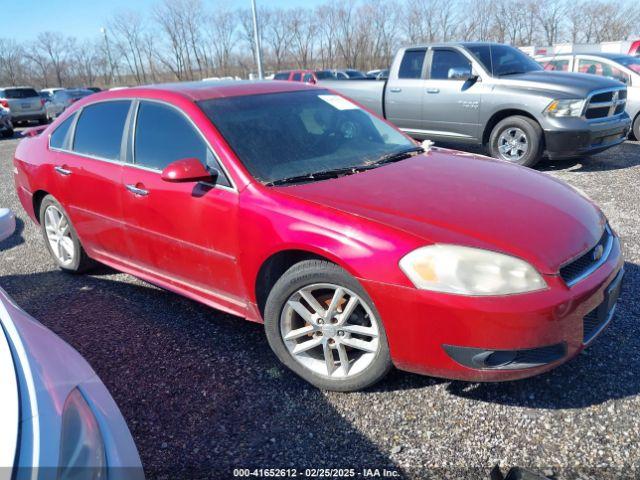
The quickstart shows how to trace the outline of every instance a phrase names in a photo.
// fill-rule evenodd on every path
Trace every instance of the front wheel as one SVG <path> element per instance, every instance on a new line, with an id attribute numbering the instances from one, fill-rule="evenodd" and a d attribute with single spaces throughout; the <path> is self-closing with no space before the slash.
<path id="1" fill-rule="evenodd" d="M 340 391 L 355 391 L 368 387 L 383 378 L 391 367 L 390 353 L 383 325 L 372 301 L 356 279 L 335 264 L 319 260 L 307 260 L 299 263 L 287 270 L 274 286 L 267 299 L 264 318 L 267 338 L 273 351 L 284 364 L 308 382 L 322 389 Z"/>
<path id="2" fill-rule="evenodd" d="M 47 247 L 50 253 L 59 267 L 63 270 L 74 273 L 80 273 L 89 269 L 95 265 L 94 261 L 90 259 L 84 250 L 72 225 L 65 211 L 59 202 L 52 195 L 47 195 L 41 202 L 39 218 L 42 231 Z"/>
<path id="3" fill-rule="evenodd" d="M 489 141 L 489 149 L 491 156 L 516 164 L 528 167 L 534 166 L 542 157 L 543 143 L 543 136 L 541 127 L 533 120 L 524 116 L 511 116 L 500 121 L 492 130 Z"/>

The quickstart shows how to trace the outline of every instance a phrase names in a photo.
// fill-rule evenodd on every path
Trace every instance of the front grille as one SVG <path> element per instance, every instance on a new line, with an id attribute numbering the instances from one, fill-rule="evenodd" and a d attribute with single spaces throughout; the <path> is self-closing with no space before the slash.
<path id="1" fill-rule="evenodd" d="M 587 103 L 584 113 L 585 119 L 599 119 L 611 117 L 620 114 L 624 111 L 626 105 L 627 91 L 623 87 L 622 89 L 614 89 L 603 91 L 599 91 L 591 95 L 587 102 Z"/>
<path id="2" fill-rule="evenodd" d="M 609 250 L 612 239 L 612 233 L 607 225 L 603 234 L 597 244 L 584 254 L 560 268 L 560 275 L 567 285 L 571 286 L 575 283 L 590 271 L 598 266 L 605 261 Z M 601 256 L 597 259 L 596 249 L 601 250 Z"/>

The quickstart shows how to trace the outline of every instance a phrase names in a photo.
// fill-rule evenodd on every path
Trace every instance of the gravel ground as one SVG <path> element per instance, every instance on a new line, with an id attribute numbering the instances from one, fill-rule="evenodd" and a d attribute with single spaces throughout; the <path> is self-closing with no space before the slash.
<path id="1" fill-rule="evenodd" d="M 294 468 L 357 467 L 356 475 L 367 473 L 360 468 L 386 468 L 408 478 L 486 478 L 492 465 L 529 467 L 557 478 L 640 478 L 640 336 L 638 291 L 640 287 L 640 143 L 630 142 L 583 161 L 544 163 L 539 169 L 579 187 L 600 204 L 625 243 L 627 276 L 615 321 L 587 351 L 569 363 L 536 378 L 499 384 L 474 384 L 446 381 L 394 371 L 379 385 L 365 392 L 349 394 L 319 392 L 283 369 L 271 353 L 260 326 L 232 317 L 106 268 L 85 276 L 72 276 L 54 269 L 38 230 L 25 215 L 13 190 L 11 159 L 18 139 L 0 141 L 0 205 L 12 208 L 18 214 L 18 233 L 0 244 L 0 285 L 27 311 L 76 348 L 88 360 L 110 390 L 128 422 L 149 478 L 231 478 L 233 468 Z"/>

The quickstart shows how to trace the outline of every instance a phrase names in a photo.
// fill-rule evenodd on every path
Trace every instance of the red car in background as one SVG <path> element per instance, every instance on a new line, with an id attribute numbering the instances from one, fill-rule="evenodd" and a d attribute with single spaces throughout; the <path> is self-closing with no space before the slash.
<path id="1" fill-rule="evenodd" d="M 279 72 L 274 75 L 273 80 L 279 80 L 297 82 L 301 82 L 313 84 L 317 83 L 318 79 L 315 71 L 311 70 L 291 70 L 289 71 L 283 71 Z"/>
<path id="2" fill-rule="evenodd" d="M 599 208 L 573 188 L 542 173 L 478 155 L 432 148 L 426 151 L 386 121 L 331 91 L 294 82 L 235 82 L 204 85 L 200 82 L 152 86 L 98 93 L 74 103 L 52 125 L 34 131 L 19 144 L 15 156 L 15 185 L 24 209 L 41 228 L 46 245 L 57 265 L 69 272 L 85 271 L 98 261 L 234 315 L 264 323 L 267 340 L 280 361 L 319 388 L 347 391 L 363 388 L 381 379 L 391 366 L 430 375 L 477 381 L 508 380 L 530 376 L 551 369 L 576 355 L 597 336 L 613 317 L 623 275 L 620 241 Z"/>

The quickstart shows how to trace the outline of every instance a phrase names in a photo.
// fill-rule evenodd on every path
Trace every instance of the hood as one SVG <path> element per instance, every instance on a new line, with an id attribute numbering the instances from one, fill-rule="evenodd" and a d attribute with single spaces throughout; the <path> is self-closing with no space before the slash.
<path id="1" fill-rule="evenodd" d="M 561 265 L 594 245 L 602 234 L 605 219 L 597 207 L 566 184 L 533 170 L 486 157 L 433 148 L 430 152 L 406 160 L 361 173 L 318 182 L 276 188 L 280 192 L 374 221 L 419 237 L 425 243 L 453 243 L 504 252 L 527 260 L 543 273 L 556 274 Z"/>
<path id="2" fill-rule="evenodd" d="M 595 90 L 610 88 L 623 88 L 626 86 L 618 81 L 595 75 L 579 73 L 573 73 L 541 70 L 521 74 L 505 76 L 500 78 L 502 85 L 525 88 L 531 90 L 537 90 L 556 91 L 564 93 L 569 97 L 578 98 L 584 98 L 590 93 Z"/>

